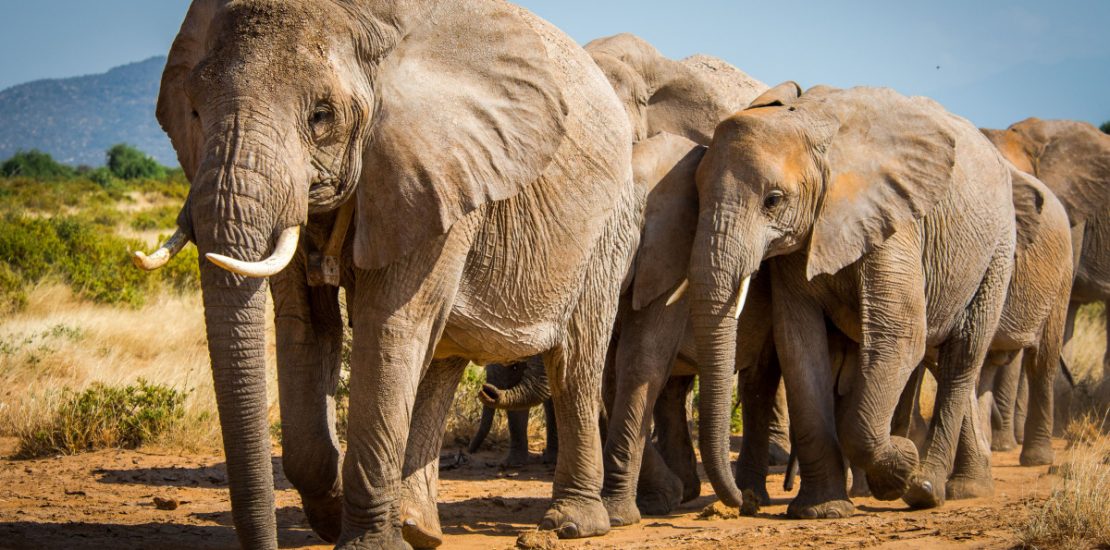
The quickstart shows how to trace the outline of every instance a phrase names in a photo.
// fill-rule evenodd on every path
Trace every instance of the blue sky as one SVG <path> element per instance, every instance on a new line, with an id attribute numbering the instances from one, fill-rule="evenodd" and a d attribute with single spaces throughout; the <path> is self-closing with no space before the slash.
<path id="1" fill-rule="evenodd" d="M 623 0 L 523 0 L 518 2 L 551 21 L 580 42 L 623 31 L 640 34 L 673 58 L 703 52 L 721 57 L 769 84 L 792 78 L 806 87 L 819 83 L 841 86 L 862 84 L 891 86 L 903 93 L 930 96 L 981 126 L 1002 127 L 1028 116 L 1081 119 L 1098 124 L 1110 119 L 1110 2 L 1099 0 L 1010 1 L 980 0 L 909 2 L 862 0 L 827 1 Z M 166 52 L 189 3 L 185 0 L 0 0 L 0 89 L 34 79 L 94 73 Z"/>

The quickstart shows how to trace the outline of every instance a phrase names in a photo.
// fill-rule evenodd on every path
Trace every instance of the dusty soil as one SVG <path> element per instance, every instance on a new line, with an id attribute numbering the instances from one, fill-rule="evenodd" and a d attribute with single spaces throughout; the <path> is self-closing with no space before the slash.
<path id="1" fill-rule="evenodd" d="M 223 462 L 219 456 L 178 456 L 141 451 L 105 451 L 77 456 L 26 461 L 0 460 L 0 548 L 235 548 Z M 856 514 L 846 520 L 788 521 L 784 516 L 789 496 L 781 490 L 782 470 L 768 481 L 774 504 L 763 508 L 757 516 L 726 520 L 697 520 L 698 511 L 714 501 L 709 483 L 703 484 L 702 497 L 684 505 L 673 516 L 645 518 L 638 526 L 617 529 L 602 538 L 560 543 L 559 548 L 669 549 L 674 548 L 907 548 L 1008 548 L 1015 542 L 1011 527 L 1023 513 L 1026 501 L 1047 496 L 1054 480 L 1045 467 L 1019 467 L 1016 451 L 994 455 L 995 497 L 953 502 L 938 510 L 910 511 L 901 503 L 855 498 Z M 444 549 L 510 549 L 521 532 L 532 529 L 542 516 L 550 493 L 551 468 L 538 464 L 507 471 L 496 466 L 502 453 L 490 450 L 471 456 L 468 463 L 441 472 L 440 513 L 447 536 Z M 295 492 L 281 474 L 280 458 L 275 457 L 279 538 L 282 548 L 328 548 L 309 530 Z M 0 442 L 0 451 L 11 450 L 10 442 Z"/>

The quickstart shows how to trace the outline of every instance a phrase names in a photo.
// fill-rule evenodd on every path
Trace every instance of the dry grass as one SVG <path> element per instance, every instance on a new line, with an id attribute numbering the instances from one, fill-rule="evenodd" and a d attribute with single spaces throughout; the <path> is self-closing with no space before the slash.
<path id="1" fill-rule="evenodd" d="M 113 386 L 130 386 L 141 378 L 185 393 L 185 420 L 157 439 L 156 444 L 188 450 L 218 446 L 220 440 L 211 375 L 205 341 L 202 306 L 198 295 L 177 295 L 169 293 L 153 298 L 140 310 L 93 304 L 76 298 L 67 287 L 54 283 L 40 284 L 29 293 L 27 307 L 0 324 L 0 382 L 4 389 L 0 399 L 0 433 L 8 435 L 24 433 L 42 425 L 60 405 L 68 392 L 79 392 L 97 383 Z M 276 404 L 276 378 L 271 376 L 269 399 Z M 271 335 L 269 365 L 273 365 L 273 339 Z"/>
<path id="2" fill-rule="evenodd" d="M 1107 407 L 1110 403 L 1110 380 L 1106 379 L 1103 363 L 1103 358 L 1106 351 L 1106 329 L 1104 307 L 1100 302 L 1082 307 L 1077 317 L 1073 338 L 1065 348 L 1065 356 L 1076 383 L 1076 389 L 1071 400 L 1071 408 L 1072 418 L 1078 418 L 1088 414 L 1101 417 L 1107 414 Z"/>
<path id="3" fill-rule="evenodd" d="M 1020 544 L 1028 548 L 1110 548 L 1110 439 L 1103 434 L 1106 427 L 1105 417 L 1100 421 L 1087 416 L 1070 424 L 1067 432 L 1076 439 L 1069 441 L 1069 448 L 1058 457 L 1056 471 L 1060 477 L 1048 500 L 1027 504 L 1027 516 L 1024 522 L 1016 528 Z"/>

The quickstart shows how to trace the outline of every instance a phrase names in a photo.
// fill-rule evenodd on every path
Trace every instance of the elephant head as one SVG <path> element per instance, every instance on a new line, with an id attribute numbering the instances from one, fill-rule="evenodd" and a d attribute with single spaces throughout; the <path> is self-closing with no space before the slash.
<path id="1" fill-rule="evenodd" d="M 310 214 L 331 211 L 351 200 L 356 202 L 354 261 L 362 269 L 380 269 L 448 230 L 453 223 L 486 202 L 510 198 L 539 177 L 563 139 L 567 107 L 556 80 L 560 75 L 533 23 L 515 7 L 488 0 L 460 2 L 305 0 L 194 0 L 169 54 L 158 100 L 157 117 L 174 145 L 191 186 L 175 236 L 153 256 L 136 255 L 137 265 L 156 269 L 191 239 L 201 252 L 201 275 L 210 353 L 229 473 L 234 522 L 244 547 L 276 546 L 264 360 L 265 277 L 281 271 L 295 256 L 299 230 Z"/>
<path id="2" fill-rule="evenodd" d="M 700 210 L 690 267 L 691 319 L 699 355 L 700 387 L 701 455 L 716 493 L 727 505 L 739 505 L 740 499 L 728 467 L 730 397 L 737 342 L 737 318 L 744 306 L 751 278 L 764 260 L 797 252 L 806 255 L 807 278 L 836 273 L 883 243 L 901 225 L 924 216 L 951 187 L 956 141 L 939 106 L 925 99 L 903 97 L 889 90 L 860 88 L 845 90 L 817 87 L 802 95 L 796 83 L 786 82 L 764 93 L 749 108 L 721 122 L 696 174 Z"/>
<path id="3" fill-rule="evenodd" d="M 703 145 L 708 144 L 717 123 L 726 116 L 744 107 L 757 95 L 766 89 L 764 85 L 723 61 L 707 56 L 697 56 L 681 62 L 667 58 L 649 43 L 632 34 L 620 34 L 591 41 L 584 47 L 608 79 L 624 105 L 634 130 L 634 141 L 639 141 L 663 132 L 681 136 Z"/>
<path id="4" fill-rule="evenodd" d="M 1110 136 L 1089 124 L 1077 121 L 1030 118 L 1014 124 L 1005 130 L 984 129 L 983 133 L 990 139 L 1004 156 L 1019 169 L 1038 178 L 1054 192 L 1064 205 L 1073 227 L 1093 216 L 1104 215 L 1110 202 Z"/>

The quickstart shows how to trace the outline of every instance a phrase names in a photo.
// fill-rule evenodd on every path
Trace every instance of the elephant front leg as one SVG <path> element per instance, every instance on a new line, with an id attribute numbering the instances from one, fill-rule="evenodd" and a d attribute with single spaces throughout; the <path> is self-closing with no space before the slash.
<path id="1" fill-rule="evenodd" d="M 460 359 L 434 360 L 419 385 L 407 445 L 403 472 L 401 516 L 403 538 L 415 548 L 434 548 L 442 545 L 443 537 L 436 505 L 440 454 L 447 416 L 459 381 L 468 362 Z"/>
<path id="2" fill-rule="evenodd" d="M 991 446 L 993 451 L 1008 451 L 1017 447 L 1015 435 L 1014 420 L 1019 380 L 1021 376 L 1023 357 L 1023 353 L 1019 352 L 997 356 L 994 352 L 988 355 L 987 365 L 981 377 L 982 382 L 993 382 L 990 389 L 993 396 L 992 419 L 991 427 L 992 435 L 992 441 Z M 991 377 L 987 372 L 987 366 L 997 367 L 997 372 Z"/>
<path id="3" fill-rule="evenodd" d="M 771 456 L 772 428 L 775 421 L 778 390 L 780 385 L 781 373 L 773 347 L 768 346 L 757 364 L 740 373 L 740 389 L 741 411 L 743 423 L 743 436 L 740 454 L 735 466 L 737 486 L 743 491 L 750 491 L 757 496 L 761 505 L 770 504 L 770 497 L 766 487 Z"/>
<path id="4" fill-rule="evenodd" d="M 302 263 L 294 262 L 289 268 L 272 279 L 275 314 L 278 376 L 284 473 L 300 494 L 305 514 L 314 532 L 326 542 L 335 542 L 340 534 L 342 511 L 342 491 L 340 475 L 340 451 L 335 429 L 335 394 L 338 386 L 343 331 L 337 289 L 333 287 L 309 288 L 305 282 Z"/>
<path id="5" fill-rule="evenodd" d="M 783 287 L 777 270 L 773 273 L 774 301 L 774 332 L 777 351 L 789 399 L 788 404 L 795 449 L 800 464 L 802 481 L 798 496 L 789 505 L 787 515 L 794 518 L 840 518 L 850 516 L 855 510 L 846 493 L 845 469 L 834 421 L 834 408 L 828 338 L 823 313 L 819 306 Z"/>
<path id="6" fill-rule="evenodd" d="M 693 446 L 686 409 L 687 397 L 691 392 L 695 377 L 691 375 L 684 376 L 671 376 L 668 380 L 656 402 L 654 414 L 656 438 L 658 442 L 659 452 L 670 471 L 681 479 L 683 487 L 681 502 L 687 502 L 700 496 L 701 484 L 697 471 L 697 458 Z"/>

